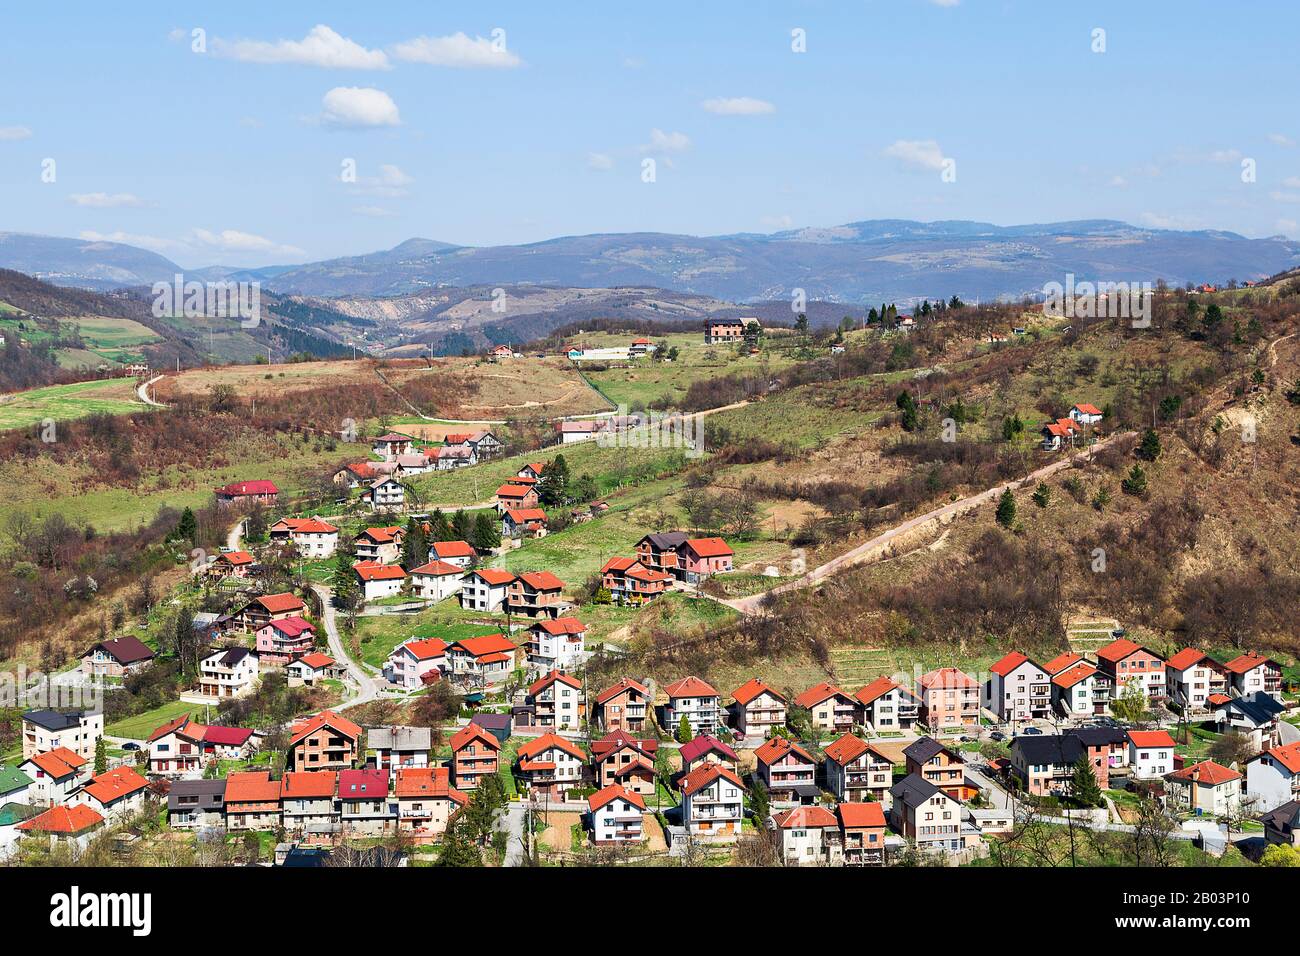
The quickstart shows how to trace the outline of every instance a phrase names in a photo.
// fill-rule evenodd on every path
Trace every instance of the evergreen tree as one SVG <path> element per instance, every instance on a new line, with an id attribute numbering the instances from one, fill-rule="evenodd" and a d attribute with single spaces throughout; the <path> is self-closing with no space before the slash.
<path id="1" fill-rule="evenodd" d="M 688 744 L 693 737 L 687 716 L 683 714 L 680 720 L 676 735 L 679 744 Z"/>
<path id="2" fill-rule="evenodd" d="M 1092 498 L 1092 505 L 1096 510 L 1101 511 L 1110 503 L 1112 496 L 1107 484 L 1102 484 Z"/>
<path id="3" fill-rule="evenodd" d="M 451 529 L 454 536 L 454 540 L 460 540 L 469 541 L 473 531 L 473 519 L 468 513 L 461 509 L 454 514 L 451 524 Z"/>
<path id="4" fill-rule="evenodd" d="M 1104 802 L 1101 790 L 1092 766 L 1086 754 L 1080 756 L 1074 766 L 1071 790 L 1072 796 L 1080 803 L 1085 806 L 1102 806 Z"/>
<path id="5" fill-rule="evenodd" d="M 502 545 L 499 525 L 489 512 L 483 511 L 476 516 L 469 541 L 479 552 L 486 552 L 494 550 Z"/>
<path id="6" fill-rule="evenodd" d="M 902 411 L 901 424 L 905 431 L 915 431 L 919 424 L 919 412 L 917 403 L 909 391 L 902 391 L 896 399 L 896 405 Z"/>
<path id="7" fill-rule="evenodd" d="M 466 833 L 467 826 L 458 818 L 449 825 L 444 836 L 444 840 L 437 858 L 436 865 L 446 867 L 475 867 L 483 865 L 481 853 Z"/>
<path id="8" fill-rule="evenodd" d="M 360 588 L 354 571 L 352 567 L 352 556 L 344 551 L 339 551 L 336 558 L 332 581 L 335 604 L 340 608 L 346 611 L 354 610 L 359 606 L 361 595 Z"/>
<path id="9" fill-rule="evenodd" d="M 1140 496 L 1146 493 L 1148 486 L 1148 481 L 1145 473 L 1141 466 L 1135 463 L 1129 473 L 1121 482 L 1122 491 L 1128 495 Z"/>
<path id="10" fill-rule="evenodd" d="M 1143 434 L 1138 451 L 1139 456 L 1150 462 L 1155 462 L 1161 453 L 1161 445 L 1159 437 L 1154 429 L 1148 428 Z"/>
<path id="11" fill-rule="evenodd" d="M 538 500 L 543 506 L 550 507 L 567 503 L 569 490 L 569 472 L 567 463 L 562 453 L 547 464 L 537 485 Z"/>
<path id="12" fill-rule="evenodd" d="M 1051 492 L 1049 487 L 1046 483 L 1040 482 L 1032 495 L 1032 499 L 1039 508 L 1045 509 L 1048 505 L 1050 501 Z"/>
<path id="13" fill-rule="evenodd" d="M 421 566 L 429 561 L 429 543 L 422 523 L 413 517 L 408 520 L 402 546 L 402 566 L 409 571 Z"/>
<path id="14" fill-rule="evenodd" d="M 94 774 L 99 775 L 107 772 L 108 768 L 107 743 L 105 739 L 101 736 L 96 742 L 94 758 Z"/>
<path id="15" fill-rule="evenodd" d="M 1005 528 L 1011 528 L 1015 521 L 1016 515 L 1016 505 L 1014 496 L 1010 489 L 1005 489 L 1000 499 L 996 513 L 996 522 Z"/>
<path id="16" fill-rule="evenodd" d="M 194 542 L 197 531 L 197 522 L 194 513 L 190 507 L 186 507 L 183 511 L 175 530 L 175 536 L 178 540 Z"/>
<path id="17" fill-rule="evenodd" d="M 452 530 L 445 514 L 439 509 L 435 509 L 428 521 L 429 529 L 427 540 L 431 542 L 439 542 L 453 540 Z"/>
<path id="18" fill-rule="evenodd" d="M 755 822 L 760 827 L 764 827 L 770 811 L 770 803 L 768 791 L 761 781 L 755 778 L 750 793 L 750 805 Z"/>

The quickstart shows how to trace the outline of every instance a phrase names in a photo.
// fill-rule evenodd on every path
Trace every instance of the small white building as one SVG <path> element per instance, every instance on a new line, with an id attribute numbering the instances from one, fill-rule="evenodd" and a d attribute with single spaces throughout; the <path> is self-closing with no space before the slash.
<path id="1" fill-rule="evenodd" d="M 198 695 L 215 699 L 242 697 L 252 692 L 257 685 L 259 668 L 257 654 L 242 646 L 214 650 L 200 661 L 200 678 Z"/>
<path id="2" fill-rule="evenodd" d="M 399 565 L 384 565 L 371 562 L 359 562 L 352 567 L 358 578 L 364 601 L 368 602 L 400 594 L 406 579 L 406 573 Z"/>
<path id="3" fill-rule="evenodd" d="M 269 530 L 269 535 L 272 541 L 278 540 L 291 542 L 300 556 L 312 559 L 326 558 L 332 556 L 336 551 L 339 533 L 338 528 L 316 517 L 304 519 L 288 518 L 277 521 Z"/>
<path id="4" fill-rule="evenodd" d="M 76 711 L 33 710 L 22 714 L 23 757 L 27 758 L 39 753 L 65 748 L 86 759 L 94 758 L 98 741 L 103 736 L 104 720 L 102 712 Z"/>
<path id="5" fill-rule="evenodd" d="M 681 819 L 686 829 L 694 838 L 732 842 L 738 839 L 742 828 L 745 788 L 736 773 L 724 765 L 705 761 L 695 768 L 681 781 L 682 807 Z"/>
<path id="6" fill-rule="evenodd" d="M 1111 695 L 1110 679 L 1086 661 L 1080 661 L 1056 674 L 1051 678 L 1053 703 L 1058 713 L 1068 717 L 1086 717 L 1108 714 Z"/>
<path id="7" fill-rule="evenodd" d="M 460 567 L 440 560 L 434 559 L 410 571 L 410 587 L 413 595 L 426 600 L 440 601 L 461 591 L 464 570 Z"/>
<path id="8" fill-rule="evenodd" d="M 585 640 L 586 626 L 574 617 L 567 616 L 549 620 L 541 620 L 530 626 L 527 632 L 528 640 L 526 647 L 530 666 L 539 672 L 553 669 L 568 670 L 577 667 L 586 659 Z"/>
<path id="9" fill-rule="evenodd" d="M 1246 762 L 1246 795 L 1256 801 L 1256 809 L 1263 811 L 1271 810 L 1283 804 L 1300 798 L 1300 742 L 1272 748 L 1257 755 Z"/>
<path id="10" fill-rule="evenodd" d="M 1074 404 L 1069 413 L 1069 417 L 1080 424 L 1091 425 L 1100 422 L 1103 418 L 1102 410 L 1093 405 L 1085 403 Z"/>
<path id="11" fill-rule="evenodd" d="M 637 793 L 627 791 L 620 784 L 612 784 L 588 797 L 589 814 L 588 821 L 593 840 L 598 845 L 627 844 L 640 843 L 644 838 L 643 826 L 646 808 L 643 798 Z"/>
<path id="12" fill-rule="evenodd" d="M 399 511 L 403 509 L 405 501 L 405 490 L 403 484 L 391 477 L 384 477 L 371 483 L 362 495 L 361 500 L 369 506 L 372 511 Z"/>
<path id="13" fill-rule="evenodd" d="M 483 568 L 468 573 L 462 580 L 460 595 L 460 603 L 463 608 L 479 611 L 490 612 L 498 610 L 505 601 L 510 583 L 514 581 L 515 575 L 505 570 L 492 568 Z"/>
<path id="14" fill-rule="evenodd" d="M 132 767 L 124 765 L 95 776 L 84 785 L 77 797 L 106 819 L 112 821 L 123 821 L 137 813 L 143 808 L 148 786 L 148 780 Z"/>
<path id="15" fill-rule="evenodd" d="M 1165 776 L 1169 805 L 1176 810 L 1215 817 L 1227 817 L 1236 810 L 1240 802 L 1242 773 L 1206 759 Z"/>
<path id="16" fill-rule="evenodd" d="M 1147 779 L 1162 777 L 1174 770 L 1173 761 L 1175 742 L 1166 730 L 1155 731 L 1129 731 L 1127 735 L 1128 739 L 1129 763 L 1134 778 Z"/>

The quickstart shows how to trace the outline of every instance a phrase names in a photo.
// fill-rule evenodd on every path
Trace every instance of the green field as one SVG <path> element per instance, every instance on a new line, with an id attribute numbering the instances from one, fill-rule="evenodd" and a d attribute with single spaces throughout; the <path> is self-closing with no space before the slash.
<path id="1" fill-rule="evenodd" d="M 97 412 L 121 414 L 140 410 L 144 407 L 135 396 L 133 379 L 108 379 L 45 387 L 0 397 L 0 430 L 30 427 L 48 419 L 63 421 L 75 419 Z"/>
<path id="2" fill-rule="evenodd" d="M 155 729 L 187 712 L 200 721 L 203 717 L 204 705 L 172 701 L 152 710 L 109 724 L 104 728 L 107 736 L 140 739 L 146 739 Z"/>

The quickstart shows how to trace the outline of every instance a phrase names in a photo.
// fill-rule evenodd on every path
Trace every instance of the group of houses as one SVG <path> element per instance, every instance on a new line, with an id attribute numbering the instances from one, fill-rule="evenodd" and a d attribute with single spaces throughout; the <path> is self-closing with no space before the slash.
<path id="1" fill-rule="evenodd" d="M 1104 414 L 1102 410 L 1091 404 L 1083 403 L 1073 405 L 1067 416 L 1045 424 L 1040 431 L 1042 438 L 1042 449 L 1048 451 L 1058 451 L 1067 446 L 1073 447 L 1076 437 L 1084 433 L 1085 429 L 1102 421 Z"/>
<path id="2" fill-rule="evenodd" d="M 734 551 L 723 539 L 717 537 L 693 538 L 683 531 L 649 533 L 637 543 L 635 558 L 617 556 L 608 560 L 601 568 L 602 585 L 616 603 L 639 605 L 663 594 L 676 580 L 696 586 L 712 575 L 733 571 Z"/>

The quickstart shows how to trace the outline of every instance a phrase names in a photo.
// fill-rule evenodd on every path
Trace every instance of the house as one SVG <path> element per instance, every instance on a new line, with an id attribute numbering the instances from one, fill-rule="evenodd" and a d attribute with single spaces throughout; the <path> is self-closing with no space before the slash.
<path id="1" fill-rule="evenodd" d="M 398 818 L 397 804 L 389 800 L 389 773 L 371 769 L 348 769 L 339 772 L 337 794 L 341 830 L 345 835 L 353 837 L 377 837 L 396 831 Z"/>
<path id="2" fill-rule="evenodd" d="M 580 729 L 585 712 L 581 681 L 558 670 L 552 670 L 529 686 L 527 693 L 527 702 L 532 714 L 532 725 L 560 731 L 576 731 Z"/>
<path id="3" fill-rule="evenodd" d="M 553 733 L 549 732 L 521 746 L 517 752 L 517 766 L 530 798 L 563 801 L 567 798 L 568 792 L 581 786 L 587 757 L 579 746 Z"/>
<path id="4" fill-rule="evenodd" d="M 245 631 L 255 632 L 266 624 L 273 620 L 280 620 L 294 616 L 302 617 L 306 609 L 304 602 L 292 593 L 283 592 L 254 598 L 234 615 L 234 622 Z"/>
<path id="5" fill-rule="evenodd" d="M 813 728 L 832 733 L 844 733 L 850 731 L 856 723 L 859 708 L 856 699 L 841 689 L 827 682 L 821 682 L 795 698 L 794 704 L 809 711 L 811 724 Z"/>
<path id="6" fill-rule="evenodd" d="M 288 758 L 289 769 L 297 771 L 332 770 L 349 769 L 356 762 L 362 731 L 357 724 L 327 709 L 314 716 L 306 718 L 294 724 L 291 729 Z"/>
<path id="7" fill-rule="evenodd" d="M 372 511 L 383 512 L 399 511 L 404 508 L 405 500 L 405 489 L 402 483 L 391 477 L 383 477 L 369 484 L 361 496 L 361 500 L 369 506 Z"/>
<path id="8" fill-rule="evenodd" d="M 654 795 L 656 791 L 655 761 L 659 742 L 653 738 L 636 738 L 621 730 L 614 730 L 603 737 L 591 742 L 592 764 L 596 786 L 601 788 L 616 784 L 631 792 L 646 796 Z"/>
<path id="9" fill-rule="evenodd" d="M 996 714 L 1001 721 L 1010 722 L 1047 718 L 1051 716 L 1052 696 L 1051 680 L 1045 669 L 1020 652 L 1012 651 L 991 666 L 989 678 L 985 685 L 985 706 Z"/>
<path id="10" fill-rule="evenodd" d="M 148 786 L 148 780 L 132 767 L 123 765 L 95 776 L 83 785 L 76 797 L 110 821 L 125 821 L 143 808 Z"/>
<path id="11" fill-rule="evenodd" d="M 608 560 L 601 569 L 602 586 L 609 591 L 612 599 L 619 604 L 641 605 L 663 594 L 673 580 L 670 574 L 661 571 L 648 569 L 637 559 L 615 557 Z"/>
<path id="12" fill-rule="evenodd" d="M 253 729 L 210 725 L 203 728 L 201 741 L 205 757 L 221 760 L 237 760 L 247 758 L 257 749 L 262 736 Z"/>
<path id="13" fill-rule="evenodd" d="M 1168 660 L 1165 667 L 1166 683 L 1166 696 L 1186 712 L 1202 713 L 1210 709 L 1209 698 L 1216 694 L 1226 694 L 1228 687 L 1227 671 L 1224 666 L 1200 650 L 1188 647 L 1180 651 Z"/>
<path id="14" fill-rule="evenodd" d="M 1240 802 L 1242 774 L 1235 770 L 1223 766 L 1211 760 L 1204 760 L 1168 774 L 1165 778 L 1168 805 L 1176 810 L 1215 817 L 1227 817 L 1236 811 Z"/>
<path id="15" fill-rule="evenodd" d="M 456 732 L 451 738 L 450 745 L 452 753 L 451 762 L 452 779 L 456 787 L 462 790 L 474 790 L 485 776 L 497 773 L 501 741 L 478 724 L 471 723 Z"/>
<path id="16" fill-rule="evenodd" d="M 314 650 L 317 635 L 314 626 L 304 618 L 294 615 L 270 621 L 255 632 L 255 643 L 259 664 L 278 666 L 286 665 L 296 657 Z"/>
<path id="17" fill-rule="evenodd" d="M 1081 757 L 1085 757 L 1085 749 L 1080 739 L 1073 735 L 1043 735 L 1019 735 L 1011 740 L 1010 770 L 1023 791 L 1034 796 L 1062 796 L 1071 793 L 1075 767 Z"/>
<path id="18" fill-rule="evenodd" d="M 414 767 L 397 770 L 393 786 L 399 830 L 410 832 L 417 844 L 434 840 L 444 835 L 453 816 L 470 801 L 470 796 L 452 786 L 450 773 L 447 768 Z"/>
<path id="19" fill-rule="evenodd" d="M 1129 762 L 1134 778 L 1151 779 L 1163 776 L 1174 769 L 1173 757 L 1175 744 L 1171 736 L 1165 730 L 1156 731 L 1129 731 L 1127 736 L 1129 741 Z"/>
<path id="20" fill-rule="evenodd" d="M 148 738 L 148 767 L 151 774 L 162 776 L 175 776 L 201 773 L 205 766 L 202 741 L 204 726 L 192 723 L 188 714 L 184 714 L 155 729 Z"/>
<path id="21" fill-rule="evenodd" d="M 512 509 L 516 510 L 533 509 L 537 508 L 539 502 L 537 490 L 533 485 L 508 483 L 498 486 L 495 492 L 496 506 L 498 512 L 503 514 Z"/>
<path id="22" fill-rule="evenodd" d="M 220 554 L 206 567 L 206 574 L 212 578 L 247 578 L 255 564 L 255 560 L 252 554 L 246 551 L 228 551 Z"/>
<path id="23" fill-rule="evenodd" d="M 520 614 L 530 617 L 544 616 L 553 618 L 558 617 L 561 608 L 569 606 L 562 602 L 563 581 L 549 571 L 523 572 L 508 584 L 505 607 L 508 614 Z"/>
<path id="24" fill-rule="evenodd" d="M 759 319 L 751 317 L 742 318 L 717 318 L 707 320 L 705 325 L 704 340 L 706 344 L 725 344 L 737 342 L 745 338 L 747 329 L 753 328 L 756 332 L 759 327 Z"/>
<path id="25" fill-rule="evenodd" d="M 401 526 L 387 526 L 385 527 L 369 527 L 355 537 L 355 554 L 359 561 L 383 564 L 397 563 L 401 556 L 401 546 L 406 533 Z"/>
<path id="26" fill-rule="evenodd" d="M 399 565 L 386 565 L 369 562 L 358 562 L 353 565 L 353 570 L 356 575 L 361 588 L 363 600 L 368 602 L 399 595 L 406 581 L 406 573 Z"/>
<path id="27" fill-rule="evenodd" d="M 683 775 L 688 773 L 701 763 L 709 762 L 722 764 L 738 771 L 739 767 L 739 758 L 735 750 L 715 737 L 707 734 L 701 734 L 680 747 L 679 753 L 681 760 L 681 770 Z"/>
<path id="28" fill-rule="evenodd" d="M 565 669 L 577 667 L 586 660 L 585 637 L 587 627 L 574 617 L 566 616 L 536 622 L 528 628 L 526 649 L 530 666 L 538 670 Z"/>
<path id="29" fill-rule="evenodd" d="M 596 697 L 593 706 L 593 720 L 603 731 L 620 729 L 635 733 L 645 729 L 648 710 L 652 701 L 647 688 L 631 678 L 624 677 Z"/>
<path id="30" fill-rule="evenodd" d="M 965 778 L 965 763 L 957 752 L 941 744 L 932 737 L 922 736 L 903 750 L 907 773 L 919 776 L 959 802 L 969 800 L 978 795 L 979 789 Z"/>
<path id="31" fill-rule="evenodd" d="M 899 781 L 890 790 L 892 801 L 889 813 L 890 824 L 893 829 L 925 851 L 960 851 L 966 848 L 967 838 L 962 826 L 962 807 L 958 802 L 938 788 L 918 775 L 912 774 Z"/>
<path id="32" fill-rule="evenodd" d="M 534 483 L 540 480 L 547 463 L 545 462 L 530 462 L 521 467 L 517 473 L 516 477 Z"/>
<path id="33" fill-rule="evenodd" d="M 409 575 L 410 587 L 413 596 L 426 600 L 437 602 L 460 592 L 464 571 L 460 566 L 434 559 L 410 571 Z"/>
<path id="34" fill-rule="evenodd" d="M 506 600 L 508 588 L 515 576 L 508 571 L 492 568 L 481 568 L 464 575 L 460 593 L 460 605 L 465 609 L 490 612 L 500 609 Z"/>
<path id="35" fill-rule="evenodd" d="M 389 460 L 388 464 L 393 465 L 392 477 L 399 478 L 426 473 L 441 467 L 440 457 L 442 452 L 447 452 L 454 456 L 463 456 L 468 459 L 465 463 L 470 464 L 476 463 L 476 458 L 470 448 L 435 448 L 432 453 L 433 457 L 421 450 L 399 455 Z"/>
<path id="36" fill-rule="evenodd" d="M 1101 421 L 1103 417 L 1103 411 L 1092 404 L 1081 403 L 1073 405 L 1068 414 L 1071 419 L 1082 425 L 1092 425 Z"/>
<path id="37" fill-rule="evenodd" d="M 291 687 L 301 686 L 314 687 L 322 681 L 340 676 L 344 670 L 331 656 L 318 652 L 311 652 L 292 661 L 286 668 L 287 684 Z"/>
<path id="38" fill-rule="evenodd" d="M 494 736 L 503 746 L 514 733 L 514 717 L 512 713 L 502 713 L 487 711 L 479 711 L 470 718 L 471 723 L 477 725 Z"/>
<path id="39" fill-rule="evenodd" d="M 373 466 L 365 461 L 346 465 L 332 476 L 332 481 L 351 490 L 376 479 L 379 475 Z"/>
<path id="40" fill-rule="evenodd" d="M 892 733 L 912 730 L 917 721 L 920 709 L 920 698 L 913 692 L 887 677 L 880 677 L 857 692 L 854 696 L 860 708 L 860 718 L 865 730 L 876 733 Z"/>
<path id="41" fill-rule="evenodd" d="M 375 439 L 372 445 L 372 450 L 375 455 L 385 459 L 389 459 L 415 451 L 414 439 L 410 436 L 395 432 L 388 432 Z"/>
<path id="42" fill-rule="evenodd" d="M 285 518 L 272 525 L 268 533 L 272 542 L 281 541 L 291 543 L 300 557 L 311 559 L 321 559 L 331 557 L 337 549 L 339 529 L 317 517 L 307 519 Z"/>
<path id="43" fill-rule="evenodd" d="M 588 797 L 588 823 L 595 845 L 638 844 L 644 839 L 643 823 L 647 808 L 642 796 L 615 783 L 605 787 Z"/>
<path id="44" fill-rule="evenodd" d="M 103 735 L 104 720 L 102 712 L 93 712 L 89 710 L 73 711 L 58 711 L 42 709 L 22 713 L 22 754 L 24 758 L 60 748 L 66 748 L 86 759 L 93 759 L 98 741 Z"/>
<path id="45" fill-rule="evenodd" d="M 35 754 L 19 763 L 18 770 L 31 780 L 28 803 L 34 806 L 50 806 L 67 804 L 86 779 L 90 771 L 88 760 L 66 747 L 58 747 L 52 750 Z"/>
<path id="46" fill-rule="evenodd" d="M 843 851 L 839 818 L 823 806 L 799 806 L 769 816 L 767 825 L 774 833 L 779 856 L 786 866 L 808 866 L 843 865 Z"/>
<path id="47" fill-rule="evenodd" d="M 755 775 L 765 785 L 773 803 L 788 804 L 807 804 L 816 800 L 821 793 L 815 783 L 816 773 L 816 761 L 809 753 L 796 743 L 784 737 L 777 736 L 769 739 L 755 751 L 756 766 Z"/>
<path id="48" fill-rule="evenodd" d="M 1041 448 L 1046 451 L 1059 451 L 1066 443 L 1073 445 L 1075 435 L 1081 433 L 1081 428 L 1073 419 L 1063 418 L 1045 424 L 1041 430 L 1042 439 Z"/>
<path id="49" fill-rule="evenodd" d="M 446 471 L 466 467 L 477 464 L 479 460 L 479 453 L 472 447 L 468 445 L 458 445 L 454 446 L 440 447 L 431 450 L 431 468 L 440 471 Z"/>
<path id="50" fill-rule="evenodd" d="M 535 507 L 529 508 L 511 508 L 505 511 L 502 517 L 502 526 L 501 533 L 503 537 L 514 539 L 545 536 L 547 528 L 547 516 L 543 509 Z"/>
<path id="51" fill-rule="evenodd" d="M 1271 695 L 1281 702 L 1281 686 L 1282 682 L 1281 665 L 1276 661 L 1258 653 L 1248 652 L 1229 661 L 1224 665 L 1233 689 L 1239 696 L 1261 691 Z"/>
<path id="52" fill-rule="evenodd" d="M 366 734 L 366 766 L 395 775 L 399 769 L 428 767 L 430 763 L 430 753 L 432 746 L 432 728 L 394 725 L 369 729 Z"/>
<path id="53" fill-rule="evenodd" d="M 337 830 L 337 812 L 335 808 L 335 800 L 337 788 L 337 774 L 332 771 L 314 771 L 310 772 L 285 772 L 280 781 L 280 800 L 283 828 L 291 834 L 327 834 Z"/>
<path id="54" fill-rule="evenodd" d="M 584 420 L 582 421 L 561 421 L 556 424 L 556 431 L 562 444 L 570 444 L 594 439 L 603 430 L 604 426 L 601 422 L 592 420 Z"/>
<path id="55" fill-rule="evenodd" d="M 946 727 L 970 727 L 979 725 L 981 706 L 980 700 L 981 685 L 966 674 L 955 668 L 942 668 L 922 675 L 918 681 L 918 695 L 921 701 L 921 719 L 932 732 Z"/>
<path id="56" fill-rule="evenodd" d="M 173 781 L 167 794 L 168 826 L 175 829 L 194 829 L 198 830 L 217 829 L 225 825 L 225 794 L 227 783 L 225 778 L 201 779 Z"/>
<path id="57" fill-rule="evenodd" d="M 446 651 L 447 643 L 437 638 L 411 639 L 398 646 L 390 655 L 384 667 L 384 676 L 399 687 L 409 690 L 417 690 L 426 685 L 426 675 L 432 674 L 439 675 L 447 671 Z"/>
<path id="58" fill-rule="evenodd" d="M 0 764 L 0 807 L 10 804 L 28 804 L 32 796 L 31 791 L 34 781 L 25 773 L 15 766 Z"/>
<path id="59" fill-rule="evenodd" d="M 635 338 L 628 347 L 628 354 L 630 358 L 638 358 L 655 351 L 656 347 L 648 338 Z"/>
<path id="60" fill-rule="evenodd" d="M 706 682 L 693 676 L 689 676 L 664 686 L 668 701 L 664 709 L 664 728 L 676 731 L 684 717 L 692 735 L 715 734 L 720 727 L 720 698 L 716 690 Z"/>
<path id="61" fill-rule="evenodd" d="M 88 677 L 120 677 L 139 671 L 151 663 L 155 656 L 153 650 L 134 636 L 125 636 L 99 642 L 84 652 L 81 658 L 81 672 Z"/>
<path id="62" fill-rule="evenodd" d="M 636 545 L 637 559 L 646 569 L 663 572 L 676 576 L 678 568 L 678 552 L 688 539 L 688 535 L 683 532 L 672 531 L 647 534 Z"/>
<path id="63" fill-rule="evenodd" d="M 449 645 L 446 652 L 447 665 L 452 676 L 468 678 L 486 685 L 503 682 L 516 667 L 520 648 L 500 633 L 461 639 Z"/>
<path id="64" fill-rule="evenodd" d="M 487 430 L 482 430 L 472 433 L 448 434 L 444 439 L 446 446 L 464 445 L 472 449 L 479 458 L 489 457 L 498 453 L 503 449 L 504 445 L 493 433 Z"/>
<path id="65" fill-rule="evenodd" d="M 1258 818 L 1264 826 L 1265 840 L 1268 845 L 1280 844 L 1300 848 L 1300 801 L 1291 800 L 1269 811 Z"/>
<path id="66" fill-rule="evenodd" d="M 52 845 L 59 843 L 72 843 L 84 848 L 92 835 L 105 824 L 103 816 L 85 804 L 79 803 L 69 806 L 56 806 L 17 825 L 17 830 L 25 836 L 42 836 L 47 838 Z"/>
<path id="67" fill-rule="evenodd" d="M 734 771 L 720 764 L 707 762 L 698 766 L 681 781 L 681 821 L 687 832 L 694 838 L 732 842 L 737 840 L 742 829 L 745 787 Z"/>
<path id="68" fill-rule="evenodd" d="M 227 830 L 272 830 L 280 825 L 281 817 L 280 801 L 281 781 L 272 779 L 268 770 L 232 772 L 226 777 L 225 804 L 225 826 Z"/>
<path id="69" fill-rule="evenodd" d="M 1260 810 L 1271 810 L 1289 801 L 1300 799 L 1300 741 L 1282 746 L 1272 747 L 1246 761 L 1245 768 L 1245 789 L 1247 797 L 1253 799 Z"/>
<path id="70" fill-rule="evenodd" d="M 1051 676 L 1052 700 L 1057 712 L 1067 717 L 1084 717 L 1108 714 L 1112 691 L 1110 678 L 1085 661 L 1080 661 Z"/>
<path id="71" fill-rule="evenodd" d="M 698 584 L 714 574 L 729 572 L 733 569 L 734 551 L 723 539 L 716 537 L 697 539 L 690 539 L 683 543 L 677 554 L 678 562 L 675 573 L 681 579 L 691 584 Z"/>
<path id="72" fill-rule="evenodd" d="M 732 726 L 741 737 L 766 738 L 773 729 L 783 727 L 787 719 L 786 698 L 758 678 L 752 678 L 732 693 L 733 701 L 729 707 Z"/>
<path id="73" fill-rule="evenodd" d="M 875 746 L 849 733 L 846 733 L 823 749 L 826 785 L 839 801 L 862 802 L 868 799 L 883 801 L 893 781 L 893 763 L 886 754 Z"/>
<path id="74" fill-rule="evenodd" d="M 231 483 L 216 489 L 215 494 L 217 502 L 222 505 L 259 503 L 264 504 L 274 504 L 280 491 L 274 483 L 268 480 L 251 480 Z"/>
<path id="75" fill-rule="evenodd" d="M 252 692 L 258 681 L 259 666 L 257 654 L 246 648 L 239 646 L 214 650 L 200 660 L 198 695 L 216 699 L 242 697 Z"/>
<path id="76" fill-rule="evenodd" d="M 510 346 L 502 344 L 496 346 L 487 354 L 495 361 L 505 360 L 513 358 L 516 354 Z"/>
<path id="77" fill-rule="evenodd" d="M 1110 679 L 1115 697 L 1122 697 L 1127 684 L 1134 683 L 1141 687 L 1152 701 L 1164 697 L 1167 689 L 1164 658 L 1152 651 L 1125 638 L 1119 638 L 1096 651 L 1098 669 Z"/>
<path id="78" fill-rule="evenodd" d="M 1256 691 L 1244 696 L 1229 698 L 1216 695 L 1212 709 L 1220 732 L 1234 730 L 1245 734 L 1257 748 L 1263 749 L 1265 744 L 1276 740 L 1279 718 L 1285 711 L 1284 706 L 1273 696 L 1263 691 Z"/>
<path id="79" fill-rule="evenodd" d="M 429 546 L 430 558 L 465 569 L 469 568 L 477 556 L 477 552 L 468 542 L 461 540 L 431 542 Z"/>
<path id="80" fill-rule="evenodd" d="M 886 821 L 883 804 L 878 802 L 841 802 L 835 809 L 840 828 L 844 865 L 857 866 L 879 866 L 885 863 Z"/>

